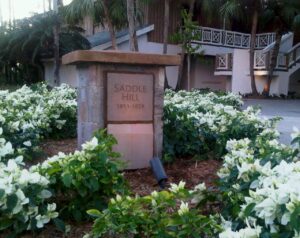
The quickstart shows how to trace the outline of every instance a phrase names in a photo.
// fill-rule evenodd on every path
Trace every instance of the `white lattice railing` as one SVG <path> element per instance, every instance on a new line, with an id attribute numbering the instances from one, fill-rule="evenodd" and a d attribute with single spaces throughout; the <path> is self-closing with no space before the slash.
<path id="1" fill-rule="evenodd" d="M 198 34 L 199 36 L 200 34 L 200 38 L 201 39 L 193 41 L 196 43 L 207 44 L 211 45 L 231 47 L 238 48 L 249 48 L 250 46 L 250 39 L 251 35 L 249 34 L 238 32 L 232 31 L 228 31 L 220 29 L 205 27 L 200 27 L 196 30 Z M 256 49 L 262 49 L 264 48 L 273 42 L 274 42 L 275 38 L 275 33 L 266 33 L 262 34 L 257 34 L 256 37 Z"/>
<path id="2" fill-rule="evenodd" d="M 274 33 L 264 33 L 260 34 L 257 34 L 256 37 L 256 47 L 257 49 L 261 49 L 266 47 L 274 42 L 275 42 L 275 38 L 276 34 Z"/>
<path id="3" fill-rule="evenodd" d="M 266 69 L 268 68 L 269 60 L 269 52 L 265 53 L 262 51 L 255 51 L 254 56 L 254 69 Z"/>
<path id="4" fill-rule="evenodd" d="M 271 51 L 265 52 L 262 50 L 257 50 L 255 51 L 254 60 L 254 69 L 257 70 L 268 70 L 269 68 L 271 57 Z M 216 59 L 215 70 L 218 71 L 232 71 L 233 54 L 231 53 L 227 53 L 229 54 L 222 54 L 216 55 Z M 275 68 L 277 70 L 286 70 L 294 64 L 289 64 L 289 59 L 288 57 L 292 55 L 294 58 L 295 56 L 297 60 L 300 60 L 300 45 L 296 48 L 295 49 L 296 53 L 291 54 L 293 53 L 288 54 L 284 53 L 279 53 L 277 60 L 277 64 Z"/>
<path id="5" fill-rule="evenodd" d="M 288 70 L 298 62 L 300 61 L 300 43 L 299 43 L 293 47 L 288 53 L 279 53 L 277 60 L 276 70 Z M 272 51 L 265 52 L 261 51 L 256 51 L 255 53 L 255 57 L 254 68 L 257 69 L 262 69 L 267 70 L 269 67 Z"/>
<path id="6" fill-rule="evenodd" d="M 232 71 L 232 53 L 227 53 L 229 54 L 224 54 L 216 55 L 216 71 Z"/>
<path id="7" fill-rule="evenodd" d="M 296 62 L 300 60 L 300 43 L 296 44 L 287 54 L 288 64 L 289 67 L 292 67 Z"/>

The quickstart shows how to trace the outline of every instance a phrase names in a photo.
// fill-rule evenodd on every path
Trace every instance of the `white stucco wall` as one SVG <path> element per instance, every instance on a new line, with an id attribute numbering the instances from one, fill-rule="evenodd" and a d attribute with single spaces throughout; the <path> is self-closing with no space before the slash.
<path id="1" fill-rule="evenodd" d="M 61 65 L 60 72 L 61 83 L 65 83 L 68 84 L 73 87 L 77 87 L 78 83 L 77 79 L 76 66 L 70 65 Z M 45 72 L 44 70 L 44 74 L 45 80 L 50 86 L 55 86 L 54 81 L 54 66 L 53 61 L 48 61 L 44 63 Z"/>
<path id="2" fill-rule="evenodd" d="M 143 35 L 138 38 L 139 52 L 146 53 L 153 53 L 162 54 L 163 50 L 163 44 L 159 43 L 149 42 L 148 39 L 147 34 Z M 167 77 L 169 85 L 173 88 L 175 88 L 177 83 L 178 72 L 178 68 L 177 66 L 174 66 L 170 67 L 166 67 Z M 168 54 L 172 55 L 176 55 L 180 53 L 181 51 L 181 47 L 177 45 L 168 45 Z M 127 41 L 122 43 L 118 46 L 118 50 L 125 51 L 129 51 L 130 49 L 129 42 Z M 94 48 L 94 50 L 100 50 L 99 46 Z"/>
<path id="3" fill-rule="evenodd" d="M 214 75 L 215 65 L 215 57 L 210 57 L 205 56 L 201 57 L 193 57 L 192 63 L 191 66 L 191 83 L 190 87 L 193 88 L 199 89 L 204 88 L 209 88 L 213 90 L 219 90 L 226 91 L 227 84 L 226 76 L 216 76 Z M 184 86 L 187 88 L 187 81 Z"/>
<path id="4" fill-rule="evenodd" d="M 163 44 L 148 42 L 147 33 L 138 37 L 139 51 L 143 53 L 153 53 L 162 54 L 163 50 Z M 74 87 L 77 87 L 77 81 L 76 66 L 70 66 L 62 65 L 60 73 L 61 77 L 61 83 L 65 83 L 69 84 Z M 48 60 L 44 64 L 45 70 L 44 75 L 46 82 L 53 87 L 54 83 L 53 76 L 54 72 L 53 61 Z M 170 86 L 174 88 L 176 87 L 177 82 L 178 70 L 178 66 L 166 67 L 168 81 Z M 168 45 L 168 54 L 172 55 L 176 55 L 181 52 L 181 47 L 177 45 Z M 118 50 L 125 51 L 129 51 L 129 42 L 125 41 L 118 46 Z M 104 50 L 100 46 L 92 48 L 94 50 Z M 106 49 L 111 49 L 110 47 Z"/>
<path id="5" fill-rule="evenodd" d="M 234 48 L 225 47 L 221 46 L 205 45 L 201 45 L 201 47 L 199 48 L 197 53 L 203 53 L 204 55 L 215 56 L 218 54 L 222 54 L 233 53 L 234 49 Z M 193 45 L 195 45 L 194 43 Z"/>
<path id="6" fill-rule="evenodd" d="M 250 77 L 248 76 L 249 68 L 249 50 L 239 49 L 234 49 L 233 56 L 232 80 L 231 85 L 232 83 L 232 92 L 244 94 L 251 93 L 251 86 Z"/>
<path id="7" fill-rule="evenodd" d="M 232 82 L 231 81 L 232 87 L 232 92 L 236 93 L 247 94 L 252 92 L 249 65 L 249 50 L 234 49 L 233 61 Z M 282 71 L 274 71 L 274 77 L 272 81 L 270 90 L 270 94 L 274 95 L 278 95 L 282 94 L 287 95 L 288 91 L 288 80 L 290 72 Z M 255 71 L 255 79 L 258 92 L 262 93 L 267 81 L 267 75 L 262 71 Z"/>

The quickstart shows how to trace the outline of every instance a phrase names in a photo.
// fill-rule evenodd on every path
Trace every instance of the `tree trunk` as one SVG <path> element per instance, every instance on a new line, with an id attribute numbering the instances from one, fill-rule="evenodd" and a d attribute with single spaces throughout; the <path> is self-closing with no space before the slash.
<path id="1" fill-rule="evenodd" d="M 47 12 L 46 11 L 46 4 L 45 0 L 43 0 L 43 13 Z"/>
<path id="2" fill-rule="evenodd" d="M 276 32 L 276 35 L 275 44 L 271 54 L 271 58 L 269 68 L 269 73 L 267 78 L 267 82 L 265 86 L 264 85 L 264 90 L 263 94 L 266 96 L 269 96 L 270 92 L 271 83 L 273 78 L 273 74 L 275 69 L 277 65 L 277 61 L 279 53 L 281 42 L 281 41 L 283 34 L 280 30 Z"/>
<path id="3" fill-rule="evenodd" d="M 163 54 L 167 54 L 168 41 L 169 35 L 169 27 L 170 11 L 170 0 L 165 0 L 164 3 L 165 3 L 164 20 L 164 24 L 163 47 Z"/>
<path id="4" fill-rule="evenodd" d="M 163 54 L 167 54 L 168 48 L 168 43 L 169 31 L 169 27 L 170 9 L 170 0 L 165 0 L 164 19 L 164 27 L 163 44 Z M 168 80 L 167 78 L 166 67 L 165 70 L 165 76 L 164 89 L 169 88 Z"/>
<path id="5" fill-rule="evenodd" d="M 250 65 L 249 69 L 250 71 L 250 75 L 252 94 L 254 95 L 258 95 L 258 93 L 255 80 L 254 69 L 254 62 L 255 48 L 256 38 L 258 19 L 258 11 L 256 6 L 255 8 L 252 21 L 251 37 L 250 46 L 250 53 L 249 51 L 250 59 Z"/>
<path id="6" fill-rule="evenodd" d="M 12 5 L 11 0 L 8 1 L 9 15 L 9 27 L 11 30 L 12 26 Z"/>
<path id="7" fill-rule="evenodd" d="M 53 8 L 56 14 L 56 23 L 53 30 L 54 38 L 54 81 L 55 85 L 59 86 L 60 84 L 60 61 L 59 46 L 60 48 L 59 42 L 60 24 L 59 14 L 58 11 L 60 4 L 60 0 L 53 0 Z"/>
<path id="8" fill-rule="evenodd" d="M 135 28 L 134 5 L 134 0 L 127 0 L 127 14 L 128 24 L 129 34 L 130 40 L 129 38 L 130 50 L 133 51 L 138 51 L 137 46 L 137 44 L 135 42 Z"/>
<path id="9" fill-rule="evenodd" d="M 51 7 L 51 1 L 53 0 L 48 0 L 48 10 L 51 11 L 52 10 Z"/>
<path id="10" fill-rule="evenodd" d="M 137 23 L 138 21 L 136 12 L 138 8 L 138 1 L 140 0 L 134 0 L 134 8 L 135 6 L 134 11 L 134 36 L 133 40 L 134 38 L 134 43 L 136 51 L 139 51 L 138 43 L 138 39 L 136 31 L 136 28 L 138 24 Z"/>
<path id="11" fill-rule="evenodd" d="M 107 24 L 111 39 L 112 43 L 112 48 L 113 50 L 117 50 L 117 46 L 116 37 L 115 29 L 112 22 L 110 15 L 109 8 L 109 0 L 104 0 L 103 3 L 103 8 L 105 16 L 105 19 Z"/>
<path id="12" fill-rule="evenodd" d="M 190 74 L 191 68 L 191 56 L 192 55 L 188 54 L 187 59 L 187 90 L 190 91 L 191 89 L 191 84 L 190 80 L 191 80 Z"/>
<path id="13" fill-rule="evenodd" d="M 0 2 L 0 26 L 3 26 L 3 16 L 2 9 L 1 0 Z"/>
<path id="14" fill-rule="evenodd" d="M 185 41 L 183 42 L 182 43 L 181 60 L 181 62 L 179 66 L 178 76 L 176 90 L 178 90 L 182 87 L 181 83 L 182 84 L 183 71 L 184 67 L 185 57 L 186 52 L 185 51 L 184 46 L 187 42 Z M 194 10 L 195 0 L 191 0 L 190 2 L 189 9 L 189 13 L 191 17 L 192 18 Z"/>

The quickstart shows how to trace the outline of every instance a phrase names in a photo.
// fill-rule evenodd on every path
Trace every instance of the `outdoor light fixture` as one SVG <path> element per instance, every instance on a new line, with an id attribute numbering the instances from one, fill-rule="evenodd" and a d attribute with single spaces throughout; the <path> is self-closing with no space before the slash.
<path id="1" fill-rule="evenodd" d="M 163 189 L 164 189 L 168 178 L 165 171 L 161 161 L 158 157 L 154 157 L 154 158 L 150 160 L 150 164 L 155 177 L 157 181 L 159 186 Z"/>

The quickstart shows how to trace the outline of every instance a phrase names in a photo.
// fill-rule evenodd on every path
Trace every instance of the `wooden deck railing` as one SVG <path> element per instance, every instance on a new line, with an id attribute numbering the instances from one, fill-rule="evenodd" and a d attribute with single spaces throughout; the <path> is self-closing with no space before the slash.
<path id="1" fill-rule="evenodd" d="M 238 32 L 219 29 L 206 27 L 200 27 L 196 30 L 198 35 L 200 35 L 200 39 L 193 42 L 195 43 L 206 44 L 211 45 L 229 47 L 238 48 L 246 48 L 244 49 L 250 48 L 250 39 L 251 35 L 249 34 Z M 275 41 L 275 33 L 265 33 L 261 34 L 256 34 L 256 49 L 262 49 L 266 47 Z"/>
<path id="2" fill-rule="evenodd" d="M 277 63 L 275 69 L 278 70 L 283 70 L 287 71 L 292 67 L 298 62 L 300 62 L 300 43 L 299 43 L 293 47 L 288 53 L 279 53 L 277 60 Z M 269 51 L 265 52 L 262 50 L 257 50 L 255 51 L 254 60 L 254 69 L 257 70 L 269 70 L 269 69 L 271 58 L 272 51 Z M 215 70 L 218 71 L 232 71 L 233 54 L 231 53 L 227 53 L 229 54 L 224 54 L 216 55 L 216 59 Z"/>

